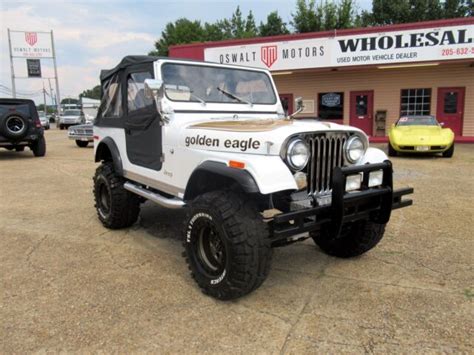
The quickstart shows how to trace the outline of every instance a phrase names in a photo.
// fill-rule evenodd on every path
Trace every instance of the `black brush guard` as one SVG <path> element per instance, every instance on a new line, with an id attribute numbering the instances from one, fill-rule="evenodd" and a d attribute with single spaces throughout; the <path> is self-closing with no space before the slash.
<path id="1" fill-rule="evenodd" d="M 334 167 L 332 178 L 332 201 L 330 205 L 321 206 L 275 215 L 272 224 L 272 243 L 277 244 L 286 240 L 290 237 L 306 232 L 317 230 L 323 224 L 329 224 L 333 236 L 338 236 L 344 223 L 352 222 L 363 219 L 368 219 L 373 222 L 383 224 L 389 221 L 392 210 L 410 206 L 414 202 L 410 199 L 402 200 L 402 196 L 414 193 L 414 188 L 404 188 L 393 191 L 393 172 L 390 160 L 382 163 L 347 167 Z M 345 192 L 346 176 L 363 172 L 362 189 L 352 192 Z M 369 172 L 383 170 L 383 181 L 381 186 L 368 188 Z"/>

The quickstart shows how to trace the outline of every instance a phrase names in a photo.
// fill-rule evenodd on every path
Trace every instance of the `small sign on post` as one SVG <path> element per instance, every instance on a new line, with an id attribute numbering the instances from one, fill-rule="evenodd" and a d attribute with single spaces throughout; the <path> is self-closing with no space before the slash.
<path id="1" fill-rule="evenodd" d="M 41 77 L 41 64 L 40 59 L 26 59 L 27 65 L 28 77 Z"/>

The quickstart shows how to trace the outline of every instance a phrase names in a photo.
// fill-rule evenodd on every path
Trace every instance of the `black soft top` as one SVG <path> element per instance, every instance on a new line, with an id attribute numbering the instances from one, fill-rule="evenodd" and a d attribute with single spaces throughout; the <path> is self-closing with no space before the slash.
<path id="1" fill-rule="evenodd" d="M 108 78 L 119 71 L 127 68 L 134 65 L 144 64 L 153 62 L 160 59 L 164 59 L 165 57 L 152 56 L 142 55 L 132 55 L 128 56 L 125 56 L 117 66 L 111 69 L 105 70 L 101 70 L 100 76 L 100 80 L 102 81 Z"/>
<path id="2" fill-rule="evenodd" d="M 35 104 L 33 100 L 27 99 L 9 98 L 0 98 L 0 104 L 21 105 L 19 104 L 29 104 L 34 106 Z"/>

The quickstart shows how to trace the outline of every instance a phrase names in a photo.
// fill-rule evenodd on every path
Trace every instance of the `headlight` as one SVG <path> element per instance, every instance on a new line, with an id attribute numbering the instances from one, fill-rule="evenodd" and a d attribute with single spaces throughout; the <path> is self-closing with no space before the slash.
<path id="1" fill-rule="evenodd" d="M 345 145 L 345 154 L 346 158 L 350 163 L 354 163 L 361 159 L 365 153 L 366 148 L 361 138 L 357 136 L 351 136 L 353 137 L 349 138 Z"/>
<path id="2" fill-rule="evenodd" d="M 309 159 L 309 149 L 306 143 L 300 138 L 296 138 L 289 142 L 287 151 L 286 155 L 286 159 L 291 168 L 298 171 L 303 169 L 306 165 Z"/>

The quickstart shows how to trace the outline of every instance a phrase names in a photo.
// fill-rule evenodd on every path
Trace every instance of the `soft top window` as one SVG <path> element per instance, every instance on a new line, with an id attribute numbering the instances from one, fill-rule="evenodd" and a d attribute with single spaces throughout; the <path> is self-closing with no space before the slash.
<path id="1" fill-rule="evenodd" d="M 218 67 L 176 63 L 167 63 L 162 66 L 162 76 L 165 86 L 165 91 L 168 98 L 173 101 L 227 103 L 276 104 L 276 97 L 269 77 L 265 72 Z"/>
<path id="2" fill-rule="evenodd" d="M 102 83 L 102 97 L 100 107 L 100 111 L 103 117 L 117 118 L 122 115 L 122 104 L 120 88 L 120 76 L 116 73 Z"/>
<path id="3" fill-rule="evenodd" d="M 0 107 L 0 115 L 4 116 L 3 115 L 8 113 L 9 111 L 14 112 L 16 111 L 23 114 L 27 116 L 30 116 L 30 106 L 27 104 L 1 104 Z"/>
<path id="4" fill-rule="evenodd" d="M 152 78 L 152 74 L 148 72 L 137 72 L 129 75 L 127 82 L 127 98 L 128 111 L 129 113 L 153 105 L 153 98 L 146 97 L 144 89 L 144 83 L 145 79 Z"/>

